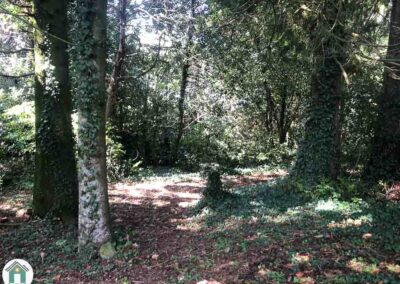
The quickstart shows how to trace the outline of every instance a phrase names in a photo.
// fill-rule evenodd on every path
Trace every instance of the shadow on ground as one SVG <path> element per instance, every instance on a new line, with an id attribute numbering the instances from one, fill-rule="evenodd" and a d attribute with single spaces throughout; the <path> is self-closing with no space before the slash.
<path id="1" fill-rule="evenodd" d="M 225 178 L 225 183 L 236 195 L 235 201 L 222 203 L 216 210 L 204 209 L 196 213 L 195 206 L 201 197 L 201 192 L 206 182 L 200 179 L 158 180 L 137 183 L 131 182 L 113 184 L 110 188 L 110 201 L 112 214 L 114 238 L 118 253 L 116 257 L 108 262 L 82 251 L 78 253 L 76 229 L 64 228 L 57 220 L 30 220 L 22 225 L 0 232 L 0 259 L 2 263 L 12 258 L 20 257 L 28 260 L 35 269 L 35 282 L 40 283 L 195 283 L 206 280 L 218 283 L 400 283 L 400 259 L 398 243 L 400 212 L 398 206 L 391 204 L 369 204 L 361 201 L 347 202 L 332 200 L 312 202 L 296 194 L 289 195 L 275 189 L 272 183 L 257 183 L 271 180 L 270 176 Z"/>

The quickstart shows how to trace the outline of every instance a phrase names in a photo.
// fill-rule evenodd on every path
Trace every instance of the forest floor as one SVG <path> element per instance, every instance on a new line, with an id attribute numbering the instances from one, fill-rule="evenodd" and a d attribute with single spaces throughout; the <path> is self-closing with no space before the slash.
<path id="1" fill-rule="evenodd" d="M 209 209 L 195 210 L 206 182 L 198 174 L 165 175 L 139 181 L 111 183 L 109 192 L 113 224 L 113 234 L 118 254 L 111 260 L 102 260 L 83 251 L 77 253 L 76 230 L 64 226 L 56 219 L 39 220 L 30 218 L 27 211 L 31 198 L 29 193 L 6 192 L 0 200 L 0 264 L 14 258 L 23 258 L 30 262 L 35 272 L 35 283 L 249 283 L 400 283 L 400 247 L 398 237 L 400 233 L 400 210 L 398 204 L 372 204 L 361 200 L 341 201 L 331 199 L 310 201 L 297 194 L 288 194 L 276 188 L 273 181 L 284 175 L 284 171 L 271 172 L 250 172 L 243 175 L 223 177 L 224 186 L 237 196 L 213 210 Z"/>

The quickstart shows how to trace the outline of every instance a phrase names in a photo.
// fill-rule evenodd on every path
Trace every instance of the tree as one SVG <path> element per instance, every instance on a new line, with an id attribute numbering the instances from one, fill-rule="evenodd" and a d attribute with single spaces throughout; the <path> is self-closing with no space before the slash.
<path id="1" fill-rule="evenodd" d="M 179 152 L 180 144 L 182 139 L 184 128 L 185 101 L 186 97 L 189 80 L 189 70 L 191 66 L 191 60 L 193 40 L 195 24 L 195 0 L 191 0 L 190 5 L 190 9 L 188 25 L 187 32 L 187 42 L 185 47 L 183 63 L 182 68 L 181 78 L 180 93 L 178 103 L 178 123 L 177 136 L 175 142 L 173 157 L 173 162 L 177 162 Z"/>
<path id="2" fill-rule="evenodd" d="M 315 30 L 311 30 L 311 41 L 317 45 L 314 50 L 315 69 L 312 78 L 312 84 L 311 88 L 312 102 L 308 114 L 308 119 L 305 125 L 305 132 L 303 140 L 300 145 L 295 165 L 290 174 L 311 184 L 317 183 L 323 179 L 336 180 L 340 171 L 340 144 L 341 128 L 340 113 L 341 103 L 343 66 L 347 59 L 347 46 L 345 26 L 346 21 L 342 15 L 345 13 L 347 1 L 340 1 L 326 0 L 322 3 L 321 11 L 316 24 Z"/>
<path id="3" fill-rule="evenodd" d="M 71 119 L 72 103 L 69 74 L 68 43 L 67 32 L 68 34 L 67 11 L 68 1 L 45 1 L 35 0 L 33 3 L 35 27 L 34 34 L 35 90 L 36 133 L 35 178 L 33 194 L 33 210 L 35 214 L 42 217 L 51 212 L 65 220 L 77 219 L 78 209 L 78 188 Z"/>
<path id="4" fill-rule="evenodd" d="M 114 253 L 111 243 L 110 220 L 109 206 L 107 190 L 106 159 L 105 126 L 106 87 L 105 82 L 106 52 L 106 16 L 107 0 L 96 1 L 86 0 L 78 0 L 76 6 L 76 25 L 75 29 L 76 43 L 76 61 L 74 65 L 76 76 L 80 79 L 77 83 L 78 132 L 78 161 L 79 183 L 79 239 L 80 245 L 87 245 L 100 248 L 100 254 L 104 257 L 112 257 Z"/>
<path id="5" fill-rule="evenodd" d="M 127 0 L 119 0 L 118 5 L 119 28 L 118 35 L 118 49 L 116 54 L 111 76 L 110 77 L 110 81 L 107 88 L 107 92 L 106 117 L 106 121 L 112 117 L 114 111 L 115 105 L 117 99 L 118 89 L 120 78 L 122 74 L 124 61 L 126 56 L 126 36 L 127 14 Z"/>
<path id="6" fill-rule="evenodd" d="M 398 181 L 400 178 L 400 69 L 398 63 L 400 59 L 400 0 L 392 0 L 392 6 L 390 24 L 389 39 L 387 53 L 387 57 L 385 61 L 384 82 L 384 88 L 383 93 L 378 102 L 379 114 L 372 147 L 370 159 L 367 165 L 365 174 L 367 179 L 374 180 L 382 179 L 386 181 Z"/>

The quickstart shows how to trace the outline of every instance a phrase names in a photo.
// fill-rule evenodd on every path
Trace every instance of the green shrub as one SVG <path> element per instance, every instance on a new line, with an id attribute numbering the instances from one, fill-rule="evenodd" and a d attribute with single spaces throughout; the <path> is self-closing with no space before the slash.
<path id="1" fill-rule="evenodd" d="M 19 103 L 10 99 L 11 95 L 0 94 L 0 188 L 4 188 L 10 186 L 21 188 L 31 187 L 33 182 L 34 156 L 34 151 L 35 147 L 34 140 L 34 129 L 33 106 L 32 102 Z"/>

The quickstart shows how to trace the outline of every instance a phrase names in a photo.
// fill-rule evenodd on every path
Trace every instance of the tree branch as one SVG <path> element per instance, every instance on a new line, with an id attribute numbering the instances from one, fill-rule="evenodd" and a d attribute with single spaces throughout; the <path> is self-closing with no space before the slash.
<path id="1" fill-rule="evenodd" d="M 11 79 L 15 79 L 27 77 L 34 76 L 34 73 L 29 73 L 17 75 L 13 75 L 9 74 L 0 73 L 0 77 Z"/>
<path id="2" fill-rule="evenodd" d="M 158 49 L 157 55 L 152 64 L 148 68 L 137 75 L 135 76 L 123 76 L 118 78 L 118 80 L 133 79 L 137 79 L 145 75 L 153 69 L 155 68 L 159 60 L 161 48 L 161 42 L 164 35 L 164 33 L 163 32 L 160 36 L 159 40 Z"/>

